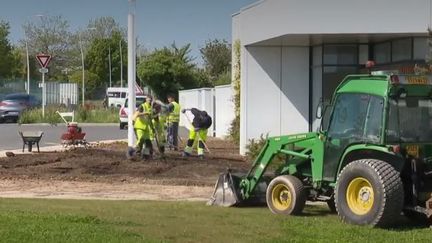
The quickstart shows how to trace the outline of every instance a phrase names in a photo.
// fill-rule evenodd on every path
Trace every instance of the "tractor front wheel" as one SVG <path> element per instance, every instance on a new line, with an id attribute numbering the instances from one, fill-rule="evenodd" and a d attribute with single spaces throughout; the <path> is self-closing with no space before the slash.
<path id="1" fill-rule="evenodd" d="M 296 177 L 289 175 L 285 175 L 276 177 L 272 180 L 267 188 L 266 194 L 266 198 L 267 204 L 269 208 L 274 214 L 297 215 L 301 213 L 305 205 L 307 195 L 304 187 L 302 182 Z"/>
<path id="2" fill-rule="evenodd" d="M 342 220 L 349 223 L 361 225 L 369 225 L 381 227 L 386 227 L 390 225 L 394 222 L 395 217 L 399 216 L 403 207 L 404 195 L 403 186 L 399 172 L 394 169 L 391 165 L 384 161 L 372 159 L 364 159 L 352 162 L 345 167 L 339 175 L 337 182 L 335 196 L 336 208 L 339 215 Z"/>

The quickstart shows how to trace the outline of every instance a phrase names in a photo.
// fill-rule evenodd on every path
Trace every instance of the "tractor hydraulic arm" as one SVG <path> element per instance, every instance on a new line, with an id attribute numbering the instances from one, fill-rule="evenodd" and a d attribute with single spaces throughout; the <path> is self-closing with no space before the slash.
<path id="1" fill-rule="evenodd" d="M 251 195 L 255 189 L 270 163 L 271 163 L 275 155 L 280 153 L 304 159 L 309 159 L 311 155 L 305 154 L 311 150 L 307 149 L 299 152 L 284 148 L 289 144 L 295 145 L 299 143 L 305 143 L 305 141 L 307 145 L 307 140 L 312 140 L 317 137 L 317 133 L 306 133 L 308 134 L 303 134 L 287 136 L 275 137 L 269 138 L 258 156 L 254 162 L 252 167 L 246 176 L 241 180 L 240 185 L 240 192 L 243 199 L 248 199 Z"/>

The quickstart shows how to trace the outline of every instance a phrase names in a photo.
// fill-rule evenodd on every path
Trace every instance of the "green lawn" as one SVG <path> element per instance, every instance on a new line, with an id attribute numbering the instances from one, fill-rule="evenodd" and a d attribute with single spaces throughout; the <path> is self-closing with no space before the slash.
<path id="1" fill-rule="evenodd" d="M 0 199 L 0 242 L 7 242 L 110 242 L 265 242 L 420 242 L 429 242 L 432 238 L 432 230 L 424 227 L 415 227 L 402 219 L 400 223 L 406 226 L 388 230 L 342 224 L 335 215 L 329 215 L 327 208 L 308 206 L 304 216 L 298 217 L 288 217 L 272 215 L 266 208 L 225 208 L 204 206 L 202 203 L 172 202 L 117 201 L 44 200 L 26 199 Z"/>

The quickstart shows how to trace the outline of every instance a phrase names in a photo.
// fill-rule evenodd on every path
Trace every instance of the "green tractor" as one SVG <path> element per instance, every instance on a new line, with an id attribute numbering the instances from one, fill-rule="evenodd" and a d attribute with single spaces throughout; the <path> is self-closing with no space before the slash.
<path id="1" fill-rule="evenodd" d="M 269 138 L 246 176 L 236 176 L 228 172 L 220 175 L 215 187 L 215 191 L 208 204 L 213 205 L 232 206 L 245 204 L 260 197 L 260 191 L 269 208 L 274 214 L 296 215 L 301 214 L 306 201 L 319 201 L 326 202 L 332 210 L 336 211 L 343 221 L 354 224 L 387 227 L 403 212 L 406 217 L 431 219 L 432 215 L 432 80 L 427 75 L 394 75 L 384 73 L 365 75 L 348 75 L 337 88 L 330 105 L 318 107 L 317 117 L 322 119 L 320 132 L 315 132 Z M 264 175 L 269 175 L 267 171 L 275 156 L 286 158 L 268 182 Z"/>

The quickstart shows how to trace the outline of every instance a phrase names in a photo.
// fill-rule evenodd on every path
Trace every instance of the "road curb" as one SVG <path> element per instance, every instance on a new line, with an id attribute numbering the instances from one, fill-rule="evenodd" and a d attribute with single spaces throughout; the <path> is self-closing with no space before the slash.
<path id="1" fill-rule="evenodd" d="M 6 155 L 7 152 L 11 152 L 15 155 L 29 154 L 33 154 L 38 155 L 37 148 L 33 147 L 33 152 L 28 152 L 27 147 L 22 153 L 22 149 L 4 150 L 0 151 L 0 158 L 8 157 Z M 61 145 L 55 145 L 53 146 L 48 146 L 40 147 L 40 152 L 60 152 L 65 151 L 74 147 L 65 147 Z M 121 142 L 127 142 L 127 139 L 120 139 L 116 140 L 104 140 L 93 142 L 89 142 L 90 145 L 108 144 L 112 143 Z"/>

